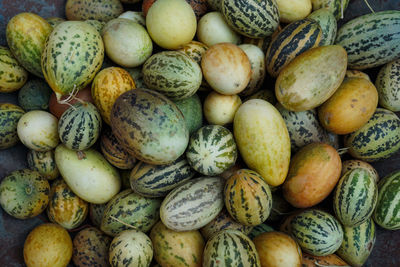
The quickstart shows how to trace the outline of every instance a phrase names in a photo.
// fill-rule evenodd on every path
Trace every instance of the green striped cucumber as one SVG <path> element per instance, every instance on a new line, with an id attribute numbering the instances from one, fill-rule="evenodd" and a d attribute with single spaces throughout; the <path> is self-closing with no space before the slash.
<path id="1" fill-rule="evenodd" d="M 282 69 L 292 61 L 298 55 L 314 47 L 318 47 L 322 37 L 322 30 L 318 23 L 312 19 L 306 18 L 291 23 L 281 30 L 272 40 L 266 54 L 266 65 L 268 73 L 273 77 L 277 77 Z"/>
<path id="2" fill-rule="evenodd" d="M 333 141 L 332 143 L 329 136 L 329 132 L 322 127 L 319 122 L 318 115 L 315 109 L 311 109 L 306 111 L 300 111 L 296 112 L 285 109 L 280 103 L 278 103 L 275 105 L 284 120 L 288 130 L 290 136 L 291 146 L 292 151 L 296 152 L 301 148 L 308 144 L 315 142 L 322 142 L 327 143 L 334 146 Z"/>
<path id="3" fill-rule="evenodd" d="M 49 182 L 36 171 L 28 169 L 21 169 L 13 172 L 3 178 L 0 184 L 0 204 L 4 211 L 15 218 L 20 219 L 28 219 L 37 216 L 45 210 L 49 202 L 49 197 L 50 187 Z"/>
<path id="4" fill-rule="evenodd" d="M 86 218 L 88 213 L 89 207 L 88 203 L 77 196 L 69 187 L 61 177 L 51 184 L 49 205 L 47 207 L 47 214 L 51 222 L 57 223 L 66 229 L 73 229 L 81 225 Z"/>
<path id="5" fill-rule="evenodd" d="M 317 256 L 325 256 L 334 253 L 340 246 L 343 240 L 343 231 L 342 227 L 335 217 L 323 211 L 312 209 L 308 209 L 293 217 L 293 218 L 290 222 L 290 228 L 291 234 L 300 246 L 304 252 Z"/>
<path id="6" fill-rule="evenodd" d="M 237 230 L 228 229 L 219 232 L 207 241 L 204 251 L 203 258 L 203 266 L 212 266 L 237 267 L 244 266 L 259 267 L 261 266 L 259 257 L 254 244 L 245 234 Z"/>
<path id="7" fill-rule="evenodd" d="M 400 59 L 388 63 L 381 68 L 376 79 L 375 84 L 377 90 L 379 94 L 379 103 L 381 106 L 394 112 L 400 111 Z"/>
<path id="8" fill-rule="evenodd" d="M 400 170 L 398 170 L 388 175 L 379 182 L 378 187 L 378 199 L 375 211 L 374 210 L 373 218 L 376 223 L 382 227 L 389 230 L 396 230 L 400 229 Z"/>
<path id="9" fill-rule="evenodd" d="M 8 48 L 0 46 L 0 93 L 6 93 L 15 91 L 19 89 L 24 85 L 28 78 L 28 74 L 26 70 L 21 66 Z"/>
<path id="10" fill-rule="evenodd" d="M 216 217 L 222 209 L 224 205 L 223 198 L 223 193 L 224 179 L 217 177 L 201 177 L 190 180 L 171 191 L 164 199 L 161 205 L 160 212 L 160 216 L 163 223 L 169 228 L 176 231 L 180 231 L 197 230 L 204 226 Z"/>
<path id="11" fill-rule="evenodd" d="M 46 82 L 42 79 L 31 79 L 26 82 L 24 86 L 19 90 L 18 95 L 18 102 L 21 107 L 26 111 L 35 110 L 48 110 L 49 106 L 49 102 L 52 91 Z"/>
<path id="12" fill-rule="evenodd" d="M 350 0 L 311 0 L 313 8 L 313 10 L 318 10 L 323 8 L 327 8 L 330 12 L 332 12 L 336 20 L 343 19 L 345 11 L 348 5 L 349 1 Z"/>
<path id="13" fill-rule="evenodd" d="M 54 28 L 43 18 L 33 13 L 24 12 L 16 15 L 8 22 L 6 30 L 6 35 L 8 46 L 15 57 L 22 66 L 31 73 L 39 77 L 43 78 L 43 75 L 41 65 L 41 58 L 45 45 L 46 39 Z"/>
<path id="14" fill-rule="evenodd" d="M 56 164 L 54 154 L 54 150 L 50 150 L 45 152 L 36 151 L 34 150 L 30 150 L 27 154 L 27 162 L 30 169 L 38 171 L 43 177 L 49 180 L 53 180 L 57 178 L 60 174 Z"/>
<path id="15" fill-rule="evenodd" d="M 367 170 L 360 168 L 356 168 L 347 172 L 342 176 L 337 185 L 333 197 L 333 208 L 337 219 L 346 227 L 355 227 L 365 222 L 369 218 L 371 217 L 377 202 L 378 192 L 377 185 L 375 179 Z"/>
<path id="16" fill-rule="evenodd" d="M 338 31 L 335 43 L 344 47 L 348 55 L 348 64 L 349 68 L 358 69 L 365 69 L 374 67 L 385 64 L 400 57 L 400 47 L 398 44 L 400 40 L 400 10 L 391 10 L 385 11 L 377 12 L 361 16 L 349 21 L 341 27 Z"/>
<path id="17" fill-rule="evenodd" d="M 363 223 L 355 227 L 344 227 L 344 236 L 342 244 L 336 253 L 344 260 L 352 266 L 357 267 L 361 267 L 365 263 L 373 249 L 375 243 L 376 237 L 376 232 L 375 225 L 371 217 Z"/>
<path id="18" fill-rule="evenodd" d="M 400 120 L 398 116 L 391 111 L 378 107 L 373 115 L 365 125 L 355 132 L 345 136 L 344 142 L 345 146 L 349 148 L 349 152 L 353 157 L 364 161 L 371 162 L 381 160 L 389 157 L 397 152 L 400 148 Z"/>
<path id="19" fill-rule="evenodd" d="M 255 226 L 264 222 L 268 217 L 271 211 L 272 205 L 272 196 L 271 191 L 268 185 L 260 175 L 254 171 L 247 169 L 241 169 L 236 172 L 225 182 L 224 193 L 225 206 L 229 213 L 234 219 L 242 224 L 249 226 Z"/>
<path id="20" fill-rule="evenodd" d="M 0 103 L 0 150 L 9 148 L 15 145 L 19 142 L 19 138 L 17 132 L 17 127 L 19 119 L 25 114 L 25 111 L 20 107 L 16 105 L 9 103 Z"/>
<path id="21" fill-rule="evenodd" d="M 226 21 L 232 28 L 241 34 L 253 38 L 264 38 L 270 35 L 275 31 L 279 24 L 279 13 L 276 1 L 272 0 L 222 0 L 220 6 Z"/>
<path id="22" fill-rule="evenodd" d="M 146 267 L 150 266 L 153 256 L 153 246 L 151 240 L 147 235 L 140 231 L 135 230 L 126 230 L 122 232 L 113 239 L 110 245 L 109 252 L 109 262 L 111 266 L 125 266 Z"/>
<path id="23" fill-rule="evenodd" d="M 151 57 L 147 59 L 142 68 L 144 82 L 147 86 L 147 88 L 155 90 L 163 94 L 172 100 L 177 100 L 186 98 L 192 96 L 200 87 L 202 80 L 202 72 L 199 64 L 183 52 L 173 51 L 164 51 L 152 55 Z"/>
<path id="24" fill-rule="evenodd" d="M 232 133 L 225 127 L 218 125 L 208 125 L 201 128 L 193 134 L 190 138 L 189 144 L 186 152 L 186 156 L 191 167 L 199 173 L 210 176 L 220 174 L 235 164 L 238 155 L 235 141 Z"/>
<path id="25" fill-rule="evenodd" d="M 58 127 L 58 131 L 61 142 L 70 149 L 79 151 L 90 148 L 97 140 L 100 134 L 102 123 L 101 115 L 93 104 L 89 102 L 77 102 L 65 111 L 59 119 Z"/>
<path id="26" fill-rule="evenodd" d="M 322 30 L 322 36 L 320 44 L 321 46 L 326 45 L 330 45 L 334 44 L 337 32 L 337 22 L 332 12 L 327 8 L 321 8 L 311 13 L 307 18 L 313 19 L 314 20 L 318 23 Z"/>
<path id="27" fill-rule="evenodd" d="M 130 179 L 131 188 L 137 193 L 146 197 L 164 197 L 173 189 L 184 183 L 195 175 L 194 169 L 192 170 L 185 157 L 182 156 L 170 164 L 158 165 L 153 165 L 140 162 L 131 170 Z"/>
<path id="28" fill-rule="evenodd" d="M 205 240 L 206 240 L 210 239 L 213 235 L 223 230 L 228 229 L 232 229 L 237 230 L 244 233 L 244 234 L 248 235 L 253 228 L 252 226 L 247 226 L 237 222 L 230 216 L 226 209 L 223 209 L 215 218 L 206 225 L 200 229 L 200 231 Z"/>
<path id="29" fill-rule="evenodd" d="M 149 231 L 159 219 L 159 208 L 162 200 L 155 198 L 146 198 L 135 193 L 130 189 L 126 189 L 113 197 L 108 203 L 104 211 L 100 227 L 103 232 L 109 235 L 114 236 L 125 230 L 132 229 L 136 229 L 145 232 Z"/>
<path id="30" fill-rule="evenodd" d="M 136 162 L 136 159 L 128 153 L 125 150 L 119 143 L 114 134 L 113 134 L 111 129 L 107 127 L 107 128 L 103 130 L 100 139 L 100 148 L 103 155 L 109 163 L 118 168 L 124 170 L 129 169 L 129 170 L 133 168 Z"/>
<path id="31" fill-rule="evenodd" d="M 58 24 L 48 37 L 43 51 L 41 63 L 44 76 L 48 84 L 56 94 L 58 100 L 64 95 L 73 94 L 87 86 L 92 81 L 96 74 L 101 68 L 104 57 L 104 45 L 101 36 L 94 27 L 82 21 L 68 21 Z"/>

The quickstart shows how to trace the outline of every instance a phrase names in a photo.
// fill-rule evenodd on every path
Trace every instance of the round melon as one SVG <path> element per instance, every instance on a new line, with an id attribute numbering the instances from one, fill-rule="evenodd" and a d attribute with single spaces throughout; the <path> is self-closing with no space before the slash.
<path id="1" fill-rule="evenodd" d="M 224 190 L 224 197 L 226 209 L 233 218 L 240 223 L 249 226 L 255 226 L 264 222 L 270 214 L 272 206 L 272 197 L 270 189 L 268 185 L 259 174 L 251 170 L 246 169 L 242 169 L 233 174 L 226 182 Z"/>
<path id="2" fill-rule="evenodd" d="M 125 18 L 118 18 L 110 21 L 102 28 L 102 35 L 106 53 L 109 58 L 116 63 L 121 66 L 130 68 L 140 66 L 145 62 L 147 58 L 151 56 L 153 48 L 152 40 L 144 27 L 138 23 Z"/>
<path id="3" fill-rule="evenodd" d="M 366 162 L 359 160 L 347 160 L 342 162 L 342 167 L 341 176 L 342 176 L 347 172 L 353 169 L 357 168 L 361 168 L 367 170 L 371 176 L 372 177 L 373 177 L 376 183 L 379 181 L 379 175 L 375 168 L 373 166 Z"/>
<path id="4" fill-rule="evenodd" d="M 202 57 L 201 66 L 205 79 L 212 88 L 219 93 L 227 95 L 231 95 L 239 93 L 245 89 L 249 82 L 251 77 L 251 63 L 245 52 L 236 45 L 228 43 L 220 43 L 210 47 Z"/>
<path id="5" fill-rule="evenodd" d="M 73 263 L 77 266 L 88 266 L 92 265 L 99 266 L 108 266 L 108 252 L 111 241 L 112 241 L 110 237 L 103 233 L 95 227 L 89 227 L 82 230 L 77 233 L 73 240 L 73 254 L 72 259 Z"/>
<path id="6" fill-rule="evenodd" d="M 152 90 L 144 89 L 135 89 L 122 94 L 116 101 L 113 107 L 111 115 L 111 124 L 112 130 L 118 141 L 128 152 L 136 158 L 150 164 L 154 164 L 158 165 L 171 163 L 185 152 L 189 139 L 189 133 L 182 114 L 173 102 L 164 96 Z"/>
<path id="7" fill-rule="evenodd" d="M 234 119 L 234 115 L 242 103 L 241 98 L 237 95 L 224 95 L 213 91 L 209 93 L 204 101 L 204 105 L 203 112 L 204 110 L 204 115 L 209 124 L 224 125 L 232 123 Z"/>
<path id="8" fill-rule="evenodd" d="M 23 251 L 24 261 L 27 267 L 62 267 L 67 266 L 71 259 L 72 255 L 73 246 L 71 238 L 68 232 L 62 227 L 53 223 L 46 223 L 35 227 L 28 235 L 25 241 Z"/>
<path id="9" fill-rule="evenodd" d="M 81 225 L 86 218 L 88 213 L 89 207 L 88 203 L 77 196 L 72 191 L 63 179 L 58 179 L 52 183 L 50 191 L 50 197 L 49 204 L 47 208 L 47 214 L 51 222 L 57 223 L 66 229 L 73 229 Z"/>
<path id="10" fill-rule="evenodd" d="M 146 84 L 147 88 L 158 91 L 172 100 L 180 100 L 192 96 L 200 87 L 202 80 L 202 72 L 200 67 L 194 60 L 184 53 L 176 51 L 163 51 L 153 55 L 144 63 L 142 70 L 144 83 Z"/>
<path id="11" fill-rule="evenodd" d="M 318 115 L 322 126 L 331 132 L 342 135 L 356 131 L 364 125 L 368 121 L 375 111 L 378 104 L 378 93 L 373 83 L 363 78 L 346 78 L 334 94 L 318 108 Z"/>
<path id="12" fill-rule="evenodd" d="M 195 14 L 191 6 L 184 0 L 157 0 L 150 8 L 146 16 L 146 27 L 152 39 L 156 44 L 165 49 L 177 49 L 191 41 L 195 35 L 197 26 L 197 22 Z"/>
<path id="13" fill-rule="evenodd" d="M 287 23 L 289 23 L 303 19 L 311 13 L 312 9 L 312 5 L 311 0 L 276 0 L 280 16 L 280 22 Z"/>
<path id="14" fill-rule="evenodd" d="M 26 219 L 35 217 L 45 210 L 49 202 L 49 196 L 50 186 L 47 180 L 41 176 L 38 172 L 27 169 L 22 169 L 13 172 L 4 178 L 0 184 L 0 206 L 10 215 L 19 219 Z"/>
<path id="15" fill-rule="evenodd" d="M 54 149 L 58 145 L 59 141 L 58 131 L 57 126 L 58 126 L 58 122 L 57 118 L 50 113 L 45 111 L 39 110 L 34 110 L 26 113 L 20 118 L 18 122 L 17 129 L 18 136 L 22 143 L 27 147 L 34 150 L 43 152 L 44 151 L 48 151 Z"/>
<path id="16" fill-rule="evenodd" d="M 109 250 L 109 263 L 113 266 L 122 266 L 122 265 L 132 267 L 149 267 L 153 257 L 153 246 L 151 240 L 147 235 L 142 232 L 133 229 L 131 230 L 127 230 L 122 232 L 112 240 Z"/>
<path id="17" fill-rule="evenodd" d="M 258 46 L 251 44 L 243 44 L 239 46 L 246 54 L 250 61 L 251 67 L 251 75 L 250 80 L 248 84 L 244 90 L 240 92 L 240 96 L 247 96 L 251 95 L 259 90 L 263 84 L 266 72 L 265 63 L 265 56 L 263 51 Z"/>
<path id="18" fill-rule="evenodd" d="M 186 152 L 186 156 L 191 167 L 198 172 L 204 175 L 211 176 L 220 174 L 232 166 L 233 166 L 237 158 L 237 147 L 232 133 L 225 127 L 218 125 L 208 125 L 201 128 L 193 134 L 190 138 L 189 144 Z"/>
<path id="19" fill-rule="evenodd" d="M 179 232 L 169 229 L 160 221 L 152 228 L 150 235 L 153 244 L 154 252 L 154 257 L 157 262 L 163 266 L 183 266 L 202 267 L 202 259 L 205 243 L 199 231 L 195 230 L 189 231 Z"/>
<path id="20" fill-rule="evenodd" d="M 97 140 L 100 134 L 102 124 L 102 120 L 100 114 L 97 109 L 94 105 L 88 102 L 78 102 L 65 111 L 61 117 L 58 123 L 58 131 L 60 139 L 63 144 L 70 149 L 78 151 L 87 149 L 91 147 Z"/>

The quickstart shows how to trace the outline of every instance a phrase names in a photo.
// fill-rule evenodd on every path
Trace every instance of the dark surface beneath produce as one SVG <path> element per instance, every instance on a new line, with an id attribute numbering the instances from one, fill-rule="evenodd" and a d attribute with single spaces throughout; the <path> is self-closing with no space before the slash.
<path id="1" fill-rule="evenodd" d="M 8 215 L 0 208 L 0 265 L 5 267 L 24 266 L 23 257 L 23 244 L 26 237 L 31 230 L 36 226 L 48 220 L 45 214 L 29 220 L 17 220 Z M 27 11 L 36 13 L 45 18 L 55 16 L 60 17 L 64 17 L 64 6 L 66 1 L 62 0 L 0 0 L 0 45 L 6 46 L 5 34 L 5 30 L 8 20 L 16 14 Z M 396 267 L 400 266 L 400 230 L 396 231 L 392 231 L 384 230 L 378 227 L 377 238 L 373 251 L 365 266 L 373 267 L 377 266 L 388 267 Z M 21 143 L 14 147 L 6 150 L 0 150 L 0 181 L 6 175 L 15 170 L 23 168 L 27 166 L 26 159 L 27 150 Z M 400 169 L 400 153 L 398 153 L 389 159 L 371 164 L 376 168 L 381 178 L 393 171 Z M 341 23 L 355 17 L 371 12 L 364 0 L 350 0 L 349 6 Z M 392 9 L 400 10 L 400 0 L 367 0 L 373 10 L 378 11 Z M 9 94 L 0 94 L 0 102 L 8 102 L 17 104 L 17 93 Z M 125 6 L 125 10 L 138 10 L 140 5 Z M 367 71 L 374 81 L 377 69 Z M 400 112 L 396 114 L 400 117 Z M 75 232 L 71 232 L 72 237 Z M 327 200 L 328 205 L 331 203 Z"/>

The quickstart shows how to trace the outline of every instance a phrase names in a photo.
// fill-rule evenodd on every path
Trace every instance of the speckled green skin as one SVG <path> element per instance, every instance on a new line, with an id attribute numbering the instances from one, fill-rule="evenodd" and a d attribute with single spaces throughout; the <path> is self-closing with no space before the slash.
<path id="1" fill-rule="evenodd" d="M 107 203 L 101 204 L 96 204 L 90 203 L 89 211 L 89 215 L 90 219 L 94 226 L 98 227 L 99 228 L 101 224 L 101 222 Z"/>
<path id="2" fill-rule="evenodd" d="M 388 175 L 380 181 L 378 185 L 379 191 L 377 204 L 373 215 L 374 221 L 382 227 L 389 230 L 396 230 L 400 229 L 400 208 L 399 204 L 400 198 L 400 170 L 398 170 Z"/>
<path id="3" fill-rule="evenodd" d="M 59 98 L 63 95 L 67 95 L 74 91 L 80 90 L 86 87 L 92 81 L 96 74 L 101 68 L 104 57 L 104 45 L 101 37 L 98 31 L 92 26 L 85 22 L 79 21 L 67 21 L 56 26 L 49 36 L 43 51 L 41 64 L 44 76 L 49 85 Z"/>
<path id="4" fill-rule="evenodd" d="M 161 165 L 153 165 L 140 162 L 132 169 L 130 176 L 130 187 L 137 193 L 146 197 L 165 197 L 170 191 L 184 183 L 195 175 L 195 171 L 190 166 L 184 156 L 182 156 L 175 161 L 169 164 Z"/>
<path id="5" fill-rule="evenodd" d="M 321 126 L 319 122 L 317 113 L 315 109 L 305 111 L 301 111 L 297 112 L 286 110 L 280 103 L 276 103 L 276 107 L 282 116 L 284 120 L 288 130 L 290 137 L 291 143 L 291 147 L 292 151 L 296 152 L 302 147 L 308 144 L 315 142 L 323 142 L 331 144 L 328 131 Z"/>
<path id="6" fill-rule="evenodd" d="M 344 226 L 351 227 L 355 227 L 363 223 L 370 218 L 376 206 L 378 194 L 378 189 L 375 180 L 367 170 L 359 168 L 357 168 L 345 173 L 343 177 L 339 180 L 333 195 L 333 209 L 337 218 Z"/>
<path id="7" fill-rule="evenodd" d="M 290 222 L 290 227 L 292 236 L 300 246 L 304 252 L 317 256 L 325 256 L 334 253 L 340 246 L 343 240 L 343 231 L 342 227 L 335 217 L 325 212 L 314 209 L 310 209 L 302 212 L 294 217 Z"/>
<path id="8" fill-rule="evenodd" d="M 173 230 L 178 231 L 187 231 L 199 229 L 207 224 L 218 215 L 224 206 L 223 199 L 223 191 L 224 179 L 219 177 L 199 177 L 188 181 L 171 191 L 164 199 L 160 208 L 160 217 L 164 225 Z"/>
<path id="9" fill-rule="evenodd" d="M 32 150 L 30 150 L 27 154 L 27 160 L 29 168 L 32 170 L 38 171 L 43 177 L 49 180 L 53 180 L 59 176 L 59 172 L 55 162 L 54 154 L 54 150 L 43 152 Z"/>
<path id="10" fill-rule="evenodd" d="M 235 221 L 229 214 L 226 209 L 223 209 L 213 220 L 206 225 L 200 229 L 200 231 L 202 235 L 205 239 L 206 240 L 210 239 L 213 235 L 220 231 L 227 229 L 232 229 L 240 231 L 244 233 L 244 234 L 248 234 L 252 231 L 253 227 L 251 226 L 246 226 Z"/>
<path id="11" fill-rule="evenodd" d="M 379 103 L 381 106 L 394 112 L 400 111 L 400 58 L 387 64 L 383 66 L 379 72 L 375 82 L 376 88 L 379 94 Z"/>
<path id="12" fill-rule="evenodd" d="M 41 58 L 45 45 L 46 39 L 53 29 L 53 27 L 43 18 L 33 13 L 19 13 L 10 20 L 7 25 L 6 34 L 8 46 L 9 46 L 11 51 L 21 65 L 31 73 L 39 77 L 43 78 L 41 63 Z"/>
<path id="13" fill-rule="evenodd" d="M 357 131 L 345 136 L 344 142 L 346 147 L 349 147 L 349 153 L 355 158 L 369 162 L 381 160 L 389 157 L 397 152 L 400 148 L 400 119 L 394 112 L 381 108 L 377 108 L 374 114 L 366 124 Z"/>
<path id="14" fill-rule="evenodd" d="M 375 225 L 371 217 L 369 219 L 360 225 L 355 227 L 344 227 L 344 236 L 342 244 L 336 253 L 339 256 L 349 264 L 356 267 L 361 267 L 365 263 L 373 249 L 375 243 L 376 237 L 376 232 Z"/>
<path id="15" fill-rule="evenodd" d="M 126 230 L 114 238 L 110 246 L 109 253 L 109 261 L 112 267 L 126 266 L 127 267 L 149 267 L 153 257 L 153 246 L 150 238 L 145 234 L 139 231 L 133 230 Z"/>
<path id="16" fill-rule="evenodd" d="M 175 104 L 167 98 L 159 93 L 148 89 L 135 89 L 124 93 L 115 101 L 111 114 L 111 124 L 112 130 L 118 141 L 125 149 L 125 150 L 136 158 L 147 163 L 159 165 L 171 163 L 184 153 L 189 140 L 189 133 L 185 123 L 184 117 Z"/>
<path id="17" fill-rule="evenodd" d="M 149 231 L 154 224 L 159 220 L 159 210 L 161 203 L 161 199 L 153 198 L 146 198 L 135 193 L 130 189 L 126 189 L 115 196 L 107 205 L 101 223 L 101 230 L 109 235 L 114 236 L 125 230 L 132 229 L 136 229 L 145 232 Z"/>
<path id="18" fill-rule="evenodd" d="M 320 44 L 320 46 L 327 45 L 332 45 L 334 42 L 336 37 L 337 29 L 337 22 L 333 14 L 330 10 L 326 8 L 322 8 L 315 11 L 310 14 L 307 18 L 313 19 L 318 23 L 322 30 L 322 38 Z"/>
<path id="19" fill-rule="evenodd" d="M 10 50 L 6 47 L 0 46 L 0 93 L 4 93 L 11 92 L 15 91 L 19 89 L 24 85 L 28 78 L 28 74 L 26 70 L 21 66 L 12 54 Z"/>
<path id="20" fill-rule="evenodd" d="M 0 103 L 0 149 L 6 149 L 15 145 L 18 143 L 19 139 L 17 132 L 17 125 L 19 120 L 25 113 L 23 109 L 16 105 L 8 103 Z"/>
<path id="21" fill-rule="evenodd" d="M 89 20 L 85 20 L 85 22 L 92 26 L 101 34 L 103 28 L 105 24 L 106 23 L 98 20 L 91 19 Z"/>
<path id="22" fill-rule="evenodd" d="M 235 230 L 227 229 L 229 230 L 224 230 L 213 236 L 206 244 L 203 256 L 203 266 L 222 266 L 237 267 L 244 266 L 261 267 L 259 256 L 253 242 L 242 232 Z"/>
<path id="23" fill-rule="evenodd" d="M 203 116 L 202 105 L 199 97 L 196 93 L 190 97 L 180 100 L 174 101 L 174 102 L 178 108 L 182 113 L 184 117 L 186 125 L 189 131 L 190 136 L 191 135 L 201 127 L 203 123 Z"/>
<path id="24" fill-rule="evenodd" d="M 234 29 L 241 34 L 253 38 L 264 38 L 272 34 L 278 26 L 279 22 L 279 13 L 276 1 L 272 0 L 221 0 L 221 10 L 227 23 Z"/>
<path id="25" fill-rule="evenodd" d="M 145 62 L 142 69 L 144 82 L 147 86 L 147 88 L 156 90 L 165 95 L 172 100 L 180 100 L 192 96 L 200 87 L 202 80 L 202 72 L 199 64 L 187 55 L 182 52 L 174 51 L 165 51 L 153 55 Z"/>
<path id="26" fill-rule="evenodd" d="M 50 186 L 47 180 L 41 176 L 38 172 L 27 169 L 22 169 L 13 172 L 3 179 L 0 185 L 0 206 L 10 215 L 19 219 L 28 219 L 36 216 L 46 209 L 49 199 Z"/>
<path id="27" fill-rule="evenodd" d="M 21 107 L 26 111 L 37 110 L 41 109 L 42 110 L 47 110 L 49 106 L 49 101 L 52 91 L 51 89 L 45 81 L 41 79 L 31 79 L 18 91 L 18 101 Z"/>
<path id="28" fill-rule="evenodd" d="M 62 115 L 59 120 L 58 125 L 58 131 L 61 142 L 65 144 L 69 148 L 76 151 L 83 150 L 90 148 L 97 140 L 100 134 L 101 129 L 102 125 L 102 119 L 100 114 L 96 107 L 92 103 L 86 102 L 82 103 L 78 102 L 71 107 L 66 110 Z"/>
<path id="29" fill-rule="evenodd" d="M 109 266 L 108 263 L 108 250 L 112 240 L 111 238 L 103 233 L 95 227 L 90 227 L 82 230 L 74 237 L 73 242 L 73 251 L 72 260 L 76 266 L 88 266 L 105 267 Z"/>
<path id="30" fill-rule="evenodd" d="M 399 10 L 390 10 L 388 11 L 384 11 L 372 13 L 352 19 L 341 27 L 338 31 L 335 43 L 342 46 L 346 51 L 348 55 L 348 64 L 349 68 L 361 70 L 374 67 L 385 64 L 400 57 L 400 46 L 398 45 L 400 40 L 400 12 Z"/>
<path id="31" fill-rule="evenodd" d="M 254 227 L 250 233 L 248 235 L 249 238 L 253 240 L 256 237 L 261 234 L 266 232 L 270 232 L 275 231 L 272 227 L 264 223 L 263 223 Z"/>
<path id="32" fill-rule="evenodd" d="M 123 148 L 119 143 L 115 136 L 112 132 L 110 128 L 106 128 L 102 133 L 100 140 L 100 148 L 103 155 L 107 160 L 111 164 L 116 167 L 123 170 L 132 169 L 135 165 L 136 159 L 126 152 Z"/>
<path id="33" fill-rule="evenodd" d="M 191 167 L 198 172 L 204 175 L 212 176 L 213 175 L 218 175 L 228 169 L 235 164 L 238 154 L 237 147 L 232 133 L 225 127 L 218 125 L 208 125 L 199 129 L 191 136 L 188 147 L 186 152 L 186 156 Z"/>
<path id="34" fill-rule="evenodd" d="M 110 20 L 119 16 L 123 11 L 123 6 L 119 0 L 67 0 L 65 8 L 67 20 L 97 20 L 106 22 Z"/>

